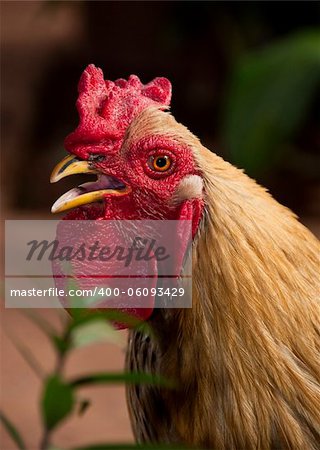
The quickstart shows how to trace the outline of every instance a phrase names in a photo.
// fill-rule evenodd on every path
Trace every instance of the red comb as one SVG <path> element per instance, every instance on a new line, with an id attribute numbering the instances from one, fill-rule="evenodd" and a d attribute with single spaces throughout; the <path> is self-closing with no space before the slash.
<path id="1" fill-rule="evenodd" d="M 65 141 L 65 146 L 68 151 L 74 151 L 78 146 L 77 153 L 84 153 L 78 156 L 86 157 L 86 150 L 81 151 L 79 146 L 111 141 L 117 141 L 122 139 L 127 128 L 135 116 L 148 106 L 169 106 L 171 97 L 171 84 L 167 78 L 156 78 L 144 86 L 136 75 L 131 75 L 128 80 L 123 79 L 119 79 L 115 81 L 104 80 L 103 74 L 102 70 L 91 64 L 86 68 L 81 77 L 78 87 L 79 96 L 77 102 L 77 108 L 80 119 L 79 124 L 75 131 L 68 135 Z"/>

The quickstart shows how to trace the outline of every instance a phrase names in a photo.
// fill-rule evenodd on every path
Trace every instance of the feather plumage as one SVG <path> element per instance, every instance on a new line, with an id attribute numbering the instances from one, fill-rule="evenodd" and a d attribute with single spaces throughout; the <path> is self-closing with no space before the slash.
<path id="1" fill-rule="evenodd" d="M 156 333 L 156 339 L 148 338 L 135 331 L 131 331 L 127 359 L 129 368 L 160 374 L 176 381 L 180 388 L 175 391 L 149 387 L 128 387 L 128 398 L 135 435 L 139 441 L 166 442 L 179 442 L 189 445 L 222 450 L 278 449 L 317 450 L 320 441 L 319 332 L 320 311 L 319 306 L 319 242 L 296 218 L 293 213 L 275 201 L 270 194 L 242 172 L 202 146 L 198 140 L 182 125 L 174 123 L 174 119 L 166 113 L 157 111 L 159 126 L 190 146 L 203 180 L 205 209 L 193 246 L 193 309 L 161 310 L 152 316 L 150 322 Z"/>

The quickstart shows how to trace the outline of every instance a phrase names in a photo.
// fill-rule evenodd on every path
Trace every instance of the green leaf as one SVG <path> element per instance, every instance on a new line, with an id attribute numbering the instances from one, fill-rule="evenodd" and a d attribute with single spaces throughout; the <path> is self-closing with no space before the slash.
<path id="1" fill-rule="evenodd" d="M 308 31 L 293 35 L 270 45 L 261 51 L 253 52 L 240 60 L 234 71 L 228 96 L 223 137 L 232 160 L 237 165 L 246 169 L 249 174 L 255 175 L 265 172 L 285 158 L 289 142 L 299 126 L 312 103 L 313 98 L 320 85 L 320 31 Z"/>
<path id="2" fill-rule="evenodd" d="M 71 297 L 71 304 L 69 310 L 68 310 L 73 320 L 70 326 L 70 330 L 82 324 L 96 319 L 97 318 L 103 318 L 111 322 L 120 322 L 132 328 L 144 327 L 145 332 L 152 332 L 150 328 L 144 326 L 142 321 L 133 316 L 118 310 L 109 309 L 101 310 L 86 308 L 101 297 L 98 295 L 87 299 L 80 296 L 75 296 Z M 76 293 L 78 287 L 77 281 L 73 278 L 68 278 L 67 290 L 73 289 Z"/>
<path id="3" fill-rule="evenodd" d="M 153 374 L 134 372 L 122 372 L 118 373 L 98 373 L 80 377 L 74 379 L 70 381 L 71 387 L 77 387 L 94 384 L 113 384 L 117 383 L 138 384 L 146 384 L 157 385 L 171 388 L 175 386 L 174 381 L 167 380 L 163 377 L 157 376 L 151 375 Z"/>
<path id="4" fill-rule="evenodd" d="M 94 321 L 90 321 L 79 326 L 72 331 L 71 336 L 72 346 L 75 348 L 86 346 L 98 342 L 106 342 L 119 343 L 122 339 L 122 335 L 116 331 L 110 323 L 103 319 L 98 318 Z"/>
<path id="5" fill-rule="evenodd" d="M 73 319 L 70 324 L 70 331 L 77 327 L 81 326 L 82 324 L 97 320 L 98 319 L 103 319 L 110 322 L 116 323 L 121 323 L 131 328 L 139 329 L 139 331 L 143 332 L 151 336 L 154 335 L 153 331 L 150 325 L 135 317 L 121 311 L 109 309 L 101 310 L 75 309 L 70 311 L 70 315 L 71 313 Z"/>
<path id="6" fill-rule="evenodd" d="M 26 447 L 22 438 L 20 434 L 16 428 L 13 424 L 4 414 L 5 413 L 0 412 L 0 420 L 8 433 L 17 446 L 18 450 L 26 450 Z"/>
<path id="7" fill-rule="evenodd" d="M 48 378 L 45 387 L 41 404 L 44 421 L 47 429 L 51 430 L 62 420 L 71 413 L 75 402 L 74 393 L 72 387 L 68 384 L 62 381 L 58 376 L 55 375 Z"/>

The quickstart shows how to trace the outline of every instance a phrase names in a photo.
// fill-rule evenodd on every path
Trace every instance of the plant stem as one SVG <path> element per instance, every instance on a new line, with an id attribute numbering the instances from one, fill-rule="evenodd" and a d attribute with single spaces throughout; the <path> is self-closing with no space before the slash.
<path id="1" fill-rule="evenodd" d="M 40 446 L 40 450 L 47 450 L 49 446 L 50 432 L 47 428 L 44 431 L 41 441 Z"/>
<path id="2" fill-rule="evenodd" d="M 55 368 L 53 374 L 58 377 L 61 375 L 65 362 L 67 351 L 59 351 L 57 356 Z M 50 446 L 51 430 L 46 426 L 45 425 L 42 437 L 40 443 L 40 450 L 48 450 Z M 69 343 L 70 337 L 70 329 L 68 324 L 65 326 L 68 327 L 64 331 L 62 337 L 63 341 L 67 344 Z"/>

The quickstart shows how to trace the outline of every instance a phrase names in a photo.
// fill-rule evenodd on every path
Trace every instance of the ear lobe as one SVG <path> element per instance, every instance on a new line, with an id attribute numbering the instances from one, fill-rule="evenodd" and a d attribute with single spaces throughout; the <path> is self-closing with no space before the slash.
<path id="1" fill-rule="evenodd" d="M 186 200 L 197 199 L 201 199 L 203 196 L 203 182 L 202 178 L 198 175 L 186 175 L 180 182 L 174 194 L 172 199 L 175 204 L 178 204 Z"/>

